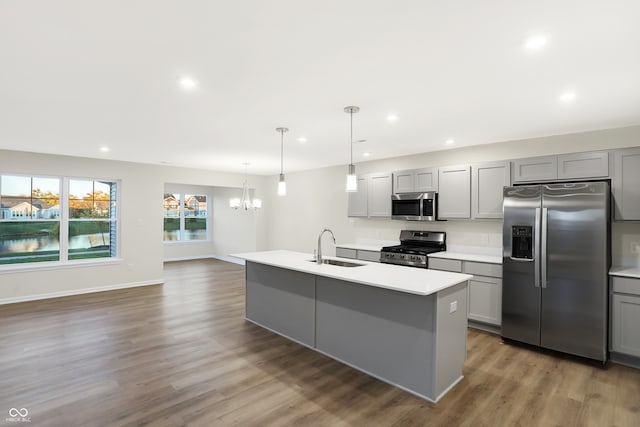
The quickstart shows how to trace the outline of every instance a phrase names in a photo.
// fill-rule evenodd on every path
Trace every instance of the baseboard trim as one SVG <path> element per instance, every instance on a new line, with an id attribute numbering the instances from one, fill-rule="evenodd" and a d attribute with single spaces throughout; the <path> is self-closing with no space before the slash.
<path id="1" fill-rule="evenodd" d="M 208 259 L 215 258 L 215 256 L 213 255 L 199 255 L 197 256 L 177 257 L 164 259 L 163 262 L 170 262 L 187 261 L 191 260 Z"/>
<path id="2" fill-rule="evenodd" d="M 230 256 L 212 256 L 212 258 L 232 263 L 241 265 L 245 265 L 245 260 Z"/>
<path id="3" fill-rule="evenodd" d="M 220 255 L 202 255 L 200 256 L 195 256 L 172 258 L 164 259 L 163 262 L 174 262 L 195 260 L 208 259 L 215 259 L 223 261 L 241 265 L 245 265 L 245 260 L 230 256 Z"/>
<path id="4" fill-rule="evenodd" d="M 119 284 L 90 288 L 78 289 L 40 294 L 0 299 L 0 305 L 17 303 L 40 300 L 63 297 L 107 291 L 153 285 L 161 285 L 165 282 L 161 277 L 161 279 L 152 280 Z"/>

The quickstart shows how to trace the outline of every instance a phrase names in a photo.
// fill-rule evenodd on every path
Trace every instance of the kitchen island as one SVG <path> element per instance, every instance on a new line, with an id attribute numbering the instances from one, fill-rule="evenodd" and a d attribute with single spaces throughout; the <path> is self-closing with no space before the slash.
<path id="1" fill-rule="evenodd" d="M 312 255 L 288 251 L 267 251 L 232 255 L 246 261 L 246 319 L 393 385 L 397 386 L 432 402 L 436 402 L 462 378 L 462 366 L 466 358 L 467 310 L 467 282 L 471 275 L 359 261 L 359 266 L 349 267 L 311 262 Z"/>

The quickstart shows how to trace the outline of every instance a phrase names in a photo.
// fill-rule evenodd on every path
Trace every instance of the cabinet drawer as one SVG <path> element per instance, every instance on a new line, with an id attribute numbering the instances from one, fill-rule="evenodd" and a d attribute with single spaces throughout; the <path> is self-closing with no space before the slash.
<path id="1" fill-rule="evenodd" d="M 636 295 L 640 295 L 640 279 L 612 276 L 612 291 L 616 293 L 623 293 Z"/>
<path id="2" fill-rule="evenodd" d="M 357 253 L 357 259 L 367 261 L 379 262 L 380 260 L 380 252 L 374 251 L 362 250 L 358 250 Z"/>
<path id="3" fill-rule="evenodd" d="M 495 277 L 502 278 L 502 265 L 496 264 L 474 262 L 464 261 L 464 273 L 475 275 Z"/>
<path id="4" fill-rule="evenodd" d="M 354 249 L 346 248 L 336 247 L 336 256 L 338 257 L 356 259 L 357 257 L 357 251 Z"/>
<path id="5" fill-rule="evenodd" d="M 445 259 L 439 258 L 428 258 L 428 268 L 431 269 L 442 270 L 454 272 L 462 272 L 462 261 L 458 260 Z"/>

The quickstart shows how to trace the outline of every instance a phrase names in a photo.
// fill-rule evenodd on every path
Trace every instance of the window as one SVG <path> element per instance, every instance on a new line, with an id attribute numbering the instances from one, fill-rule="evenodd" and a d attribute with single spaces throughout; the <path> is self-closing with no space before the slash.
<path id="1" fill-rule="evenodd" d="M 207 233 L 208 211 L 207 196 L 183 193 L 165 193 L 163 205 L 164 207 L 164 241 L 192 241 L 207 240 Z"/>
<path id="2" fill-rule="evenodd" d="M 69 252 L 68 256 L 70 260 L 77 259 L 109 257 L 115 256 L 115 245 L 110 244 L 116 240 L 117 223 L 116 218 L 116 183 L 107 181 L 101 181 L 69 179 L 69 218 L 68 231 Z"/>
<path id="3" fill-rule="evenodd" d="M 86 179 L 8 175 L 0 175 L 0 264 L 10 264 L 44 262 L 65 262 L 79 259 L 116 257 L 117 237 L 117 211 L 116 207 L 117 183 L 113 181 L 102 181 Z"/>

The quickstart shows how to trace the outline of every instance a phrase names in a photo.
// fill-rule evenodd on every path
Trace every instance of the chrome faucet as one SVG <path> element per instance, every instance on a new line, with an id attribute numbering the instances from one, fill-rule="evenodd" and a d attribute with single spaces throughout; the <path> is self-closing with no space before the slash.
<path id="1" fill-rule="evenodd" d="M 322 264 L 322 253 L 321 240 L 324 233 L 327 232 L 331 233 L 331 235 L 333 239 L 334 245 L 336 242 L 335 237 L 333 233 L 330 229 L 325 229 L 320 232 L 318 239 L 317 254 L 316 260 L 317 264 Z"/>

